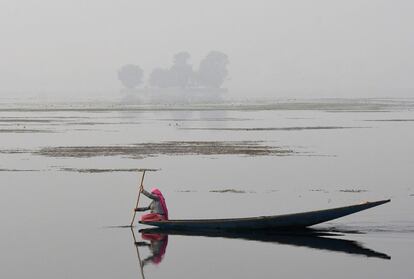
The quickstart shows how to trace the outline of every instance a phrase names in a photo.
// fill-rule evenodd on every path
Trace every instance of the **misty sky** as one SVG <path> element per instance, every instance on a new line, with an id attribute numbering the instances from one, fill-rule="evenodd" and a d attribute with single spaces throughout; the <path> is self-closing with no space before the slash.
<path id="1" fill-rule="evenodd" d="M 350 0 L 346 1 L 324 0 L 256 1 L 224 0 L 197 1 L 193 0 L 158 1 L 120 0 L 40 0 L 0 0 L 0 97 L 21 94 L 91 95 L 118 93 L 122 85 L 117 79 L 116 72 L 122 65 L 130 63 L 141 65 L 146 79 L 154 67 L 170 67 L 174 53 L 187 50 L 192 56 L 191 62 L 197 69 L 201 59 L 212 49 L 226 53 L 229 57 L 230 80 L 225 83 L 232 96 L 303 97 L 341 97 L 414 96 L 414 1 Z"/>

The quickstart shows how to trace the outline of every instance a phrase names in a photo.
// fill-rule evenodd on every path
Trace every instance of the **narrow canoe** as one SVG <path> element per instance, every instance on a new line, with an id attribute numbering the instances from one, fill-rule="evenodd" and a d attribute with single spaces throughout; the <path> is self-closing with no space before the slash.
<path id="1" fill-rule="evenodd" d="M 177 220 L 155 221 L 140 221 L 141 224 L 153 226 L 163 229 L 167 229 L 189 231 L 240 231 L 263 230 L 270 230 L 288 228 L 304 228 L 325 222 L 345 216 L 390 202 L 390 199 L 372 202 L 368 202 L 360 204 L 329 209 L 291 214 L 242 218 L 216 219 L 199 219 Z"/>

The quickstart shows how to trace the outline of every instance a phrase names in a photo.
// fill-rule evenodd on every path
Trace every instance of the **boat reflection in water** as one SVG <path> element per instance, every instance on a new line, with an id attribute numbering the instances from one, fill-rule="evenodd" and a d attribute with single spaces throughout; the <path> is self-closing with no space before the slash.
<path id="1" fill-rule="evenodd" d="M 183 231 L 165 230 L 153 228 L 139 230 L 144 241 L 137 242 L 134 231 L 132 231 L 142 275 L 144 278 L 143 268 L 147 263 L 159 264 L 165 255 L 168 242 L 168 236 L 172 235 L 202 237 L 213 237 L 231 239 L 237 239 L 251 241 L 255 241 L 303 247 L 320 250 L 344 253 L 357 256 L 361 256 L 377 258 L 389 260 L 392 258 L 388 255 L 365 247 L 357 241 L 345 239 L 334 238 L 351 232 L 343 231 L 336 231 L 309 229 L 271 232 L 273 231 L 245 232 L 205 231 Z M 141 260 L 138 247 L 144 246 L 148 246 L 153 254 L 145 259 Z M 359 233 L 354 231 L 351 233 Z"/>
<path id="2" fill-rule="evenodd" d="M 135 245 L 138 247 L 147 247 L 150 249 L 151 255 L 141 261 L 142 265 L 144 266 L 149 263 L 158 264 L 161 262 L 165 254 L 168 243 L 168 235 L 164 234 L 154 233 L 142 233 L 142 239 L 147 241 L 138 241 L 140 242 L 135 241 Z"/>
<path id="3" fill-rule="evenodd" d="M 168 234 L 163 234 L 158 232 L 156 233 L 146 232 L 148 233 L 142 232 L 141 237 L 144 241 L 137 241 L 133 228 L 131 230 L 135 246 L 138 259 L 139 266 L 142 278 L 145 278 L 144 272 L 143 270 L 144 266 L 150 263 L 158 265 L 162 261 L 165 254 L 168 243 Z M 141 259 L 140 253 L 139 251 L 139 247 L 148 247 L 151 253 L 147 258 Z"/>

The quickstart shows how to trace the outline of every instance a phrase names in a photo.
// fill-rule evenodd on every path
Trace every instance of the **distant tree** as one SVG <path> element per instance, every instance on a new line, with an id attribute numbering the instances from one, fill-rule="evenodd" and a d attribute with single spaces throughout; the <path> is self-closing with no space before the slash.
<path id="1" fill-rule="evenodd" d="M 187 52 L 180 52 L 174 55 L 173 65 L 169 69 L 165 69 L 159 68 L 154 69 L 149 78 L 149 83 L 151 86 L 163 88 L 172 87 L 179 87 L 184 88 L 189 86 L 190 82 L 194 75 L 192 67 L 188 62 L 190 58 L 190 54 Z"/>
<path id="2" fill-rule="evenodd" d="M 118 78 L 126 88 L 131 89 L 132 89 L 138 86 L 142 83 L 143 74 L 143 70 L 137 65 L 129 64 L 122 66 L 120 70 L 118 72 Z"/>
<path id="3" fill-rule="evenodd" d="M 227 55 L 221 52 L 217 51 L 212 51 L 201 61 L 198 73 L 198 80 L 200 85 L 211 88 L 220 88 L 228 76 L 228 72 L 227 67 L 229 60 Z"/>
<path id="4" fill-rule="evenodd" d="M 173 84 L 171 85 L 174 86 L 184 88 L 188 86 L 190 82 L 191 77 L 192 79 L 193 71 L 192 67 L 189 63 L 188 65 L 188 61 L 190 58 L 190 54 L 187 52 L 179 52 L 174 56 L 174 60 L 173 65 L 170 69 L 171 80 Z"/>
<path id="5" fill-rule="evenodd" d="M 159 68 L 155 68 L 150 75 L 149 80 L 149 82 L 150 86 L 164 88 L 170 87 L 171 85 L 171 80 L 169 72 L 170 71 L 165 69 Z"/>

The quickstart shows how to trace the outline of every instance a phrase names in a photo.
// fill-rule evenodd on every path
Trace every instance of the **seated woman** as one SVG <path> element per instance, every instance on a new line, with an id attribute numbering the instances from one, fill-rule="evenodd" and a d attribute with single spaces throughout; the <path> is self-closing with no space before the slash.
<path id="1" fill-rule="evenodd" d="M 147 207 L 143 207 L 135 208 L 135 211 L 142 211 L 151 210 L 151 213 L 146 214 L 141 217 L 141 221 L 155 221 L 168 220 L 168 211 L 165 200 L 160 190 L 156 188 L 152 189 L 151 193 L 147 192 L 144 188 L 141 188 L 140 192 L 149 198 L 153 200 L 152 201 Z"/>

